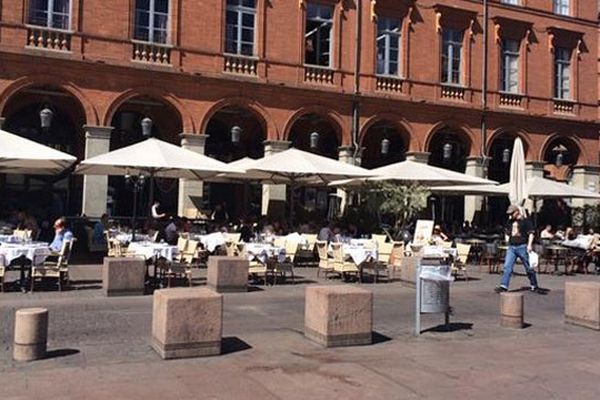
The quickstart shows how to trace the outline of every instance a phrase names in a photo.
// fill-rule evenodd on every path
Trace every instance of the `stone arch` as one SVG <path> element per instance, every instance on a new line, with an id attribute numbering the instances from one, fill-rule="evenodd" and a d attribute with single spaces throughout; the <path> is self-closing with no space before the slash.
<path id="1" fill-rule="evenodd" d="M 102 121 L 105 126 L 109 126 L 119 108 L 128 101 L 136 97 L 144 96 L 154 98 L 158 100 L 163 101 L 173 109 L 178 114 L 182 124 L 182 128 L 184 132 L 195 132 L 195 125 L 192 117 L 183 103 L 177 98 L 171 94 L 158 89 L 145 87 L 143 88 L 135 88 L 126 90 L 114 98 L 110 103 L 104 114 Z"/>
<path id="2" fill-rule="evenodd" d="M 309 106 L 303 107 L 294 112 L 292 116 L 287 120 L 281 140 L 290 140 L 291 129 L 298 120 L 305 115 L 315 114 L 329 121 L 333 126 L 335 130 L 339 145 L 341 146 L 345 145 L 343 132 L 344 124 L 343 120 L 340 114 L 335 111 L 318 105 Z"/>
<path id="3" fill-rule="evenodd" d="M 40 86 L 49 86 L 59 88 L 74 97 L 80 105 L 84 113 L 87 125 L 98 125 L 99 121 L 98 113 L 92 102 L 91 102 L 80 88 L 58 76 L 46 74 L 42 76 L 36 77 L 25 76 L 14 81 L 9 85 L 5 89 L 0 95 L 0 116 L 4 114 L 6 106 L 14 96 L 23 90 L 31 87 Z"/>
<path id="4" fill-rule="evenodd" d="M 465 125 L 452 120 L 445 120 L 434 124 L 427 134 L 425 141 L 423 144 L 422 151 L 427 152 L 431 145 L 432 140 L 437 133 L 445 129 L 448 129 L 453 131 L 461 137 L 467 145 L 469 150 L 467 156 L 475 155 L 476 150 L 474 145 L 475 141 L 475 137 L 473 133 L 469 127 Z"/>
<path id="5" fill-rule="evenodd" d="M 577 164 L 588 164 L 589 162 L 585 149 L 580 140 L 577 136 L 564 134 L 565 133 L 553 133 L 547 137 L 542 146 L 539 155 L 539 160 L 544 160 L 546 152 L 549 150 L 554 141 L 558 139 L 566 141 L 571 142 L 573 146 L 577 149 L 579 157 Z"/>
<path id="6" fill-rule="evenodd" d="M 359 145 L 362 145 L 365 139 L 366 134 L 371 127 L 381 122 L 388 122 L 394 125 L 403 137 L 407 150 L 411 148 L 412 141 L 418 141 L 418 140 L 413 133 L 413 130 L 409 122 L 402 118 L 400 118 L 396 115 L 390 112 L 386 112 L 382 113 L 378 113 L 367 120 L 360 129 L 359 138 Z"/>
<path id="7" fill-rule="evenodd" d="M 231 97 L 220 100 L 212 105 L 210 107 L 205 113 L 201 122 L 199 132 L 204 135 L 208 124 L 215 114 L 226 107 L 238 107 L 247 109 L 253 113 L 262 123 L 268 139 L 273 132 L 277 137 L 279 136 L 277 128 L 267 109 L 258 102 L 249 98 L 241 97 Z"/>
<path id="8" fill-rule="evenodd" d="M 523 129 L 518 128 L 510 126 L 506 126 L 494 130 L 488 139 L 486 145 L 485 152 L 489 157 L 492 145 L 497 138 L 504 134 L 510 134 L 514 135 L 522 140 L 524 147 L 526 161 L 535 156 L 534 155 L 532 149 L 533 149 L 530 136 L 530 133 Z"/>

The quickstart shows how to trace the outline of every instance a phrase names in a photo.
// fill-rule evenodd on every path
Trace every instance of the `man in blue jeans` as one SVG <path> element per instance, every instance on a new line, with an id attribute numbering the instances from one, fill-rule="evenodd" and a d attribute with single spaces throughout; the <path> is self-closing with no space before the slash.
<path id="1" fill-rule="evenodd" d="M 510 215 L 509 221 L 506 226 L 506 235 L 508 238 L 508 244 L 503 271 L 503 275 L 500 286 L 496 287 L 495 291 L 499 293 L 508 291 L 510 280 L 515 262 L 519 258 L 523 264 L 530 282 L 530 291 L 538 293 L 542 293 L 542 291 L 538 286 L 536 274 L 529 262 L 529 253 L 532 249 L 534 237 L 534 228 L 530 220 L 523 215 L 519 207 L 515 205 L 510 205 L 506 213 Z"/>

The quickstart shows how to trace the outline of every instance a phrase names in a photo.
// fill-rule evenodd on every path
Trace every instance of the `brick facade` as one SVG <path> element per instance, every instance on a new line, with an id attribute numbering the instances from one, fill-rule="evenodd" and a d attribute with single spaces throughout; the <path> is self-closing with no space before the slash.
<path id="1" fill-rule="evenodd" d="M 12 113 L 35 98 L 19 96 L 31 88 L 56 88 L 75 100 L 77 126 L 112 126 L 116 114 L 130 100 L 143 96 L 168 105 L 164 121 L 175 121 L 163 130 L 170 140 L 179 142 L 178 134 L 212 134 L 206 130 L 213 116 L 228 106 L 247 110 L 259 121 L 266 141 L 289 141 L 294 125 L 308 114 L 317 114 L 329 123 L 339 146 L 352 146 L 352 100 L 360 101 L 359 138 L 364 153 L 376 157 L 379 140 L 369 141 L 370 129 L 384 120 L 401 136 L 402 152 L 431 152 L 436 133 L 451 130 L 465 143 L 466 157 L 489 156 L 495 139 L 506 133 L 524 139 L 527 161 L 544 161 L 556 138 L 568 141 L 576 155 L 573 164 L 589 166 L 598 164 L 598 6 L 596 1 L 571 0 L 571 17 L 554 15 L 550 0 L 521 0 L 522 6 L 513 6 L 490 0 L 487 136 L 485 145 L 480 131 L 483 45 L 481 2 L 470 0 L 314 0 L 334 7 L 331 69 L 310 68 L 303 65 L 305 17 L 308 0 L 256 0 L 255 58 L 224 56 L 225 0 L 170 0 L 169 45 L 163 46 L 133 42 L 134 1 L 110 0 L 71 0 L 71 30 L 67 32 L 46 31 L 27 25 L 28 0 L 0 1 L 0 116 L 9 120 Z M 388 16 L 401 18 L 400 76 L 395 78 L 376 76 L 376 45 L 377 19 Z M 442 32 L 449 27 L 464 31 L 461 88 L 440 85 Z M 520 90 L 517 96 L 507 96 L 500 91 L 500 43 L 504 37 L 520 41 Z M 572 49 L 572 101 L 557 102 L 554 98 L 554 51 L 558 46 Z M 359 93 L 354 97 L 357 4 L 362 4 Z"/>

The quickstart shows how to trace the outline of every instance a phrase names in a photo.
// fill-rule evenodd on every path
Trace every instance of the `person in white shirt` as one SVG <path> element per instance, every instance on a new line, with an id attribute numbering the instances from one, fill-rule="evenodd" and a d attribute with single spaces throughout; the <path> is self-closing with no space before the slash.
<path id="1" fill-rule="evenodd" d="M 166 215 L 165 213 L 160 213 L 159 211 L 160 203 L 159 201 L 155 201 L 151 207 L 151 214 L 152 218 L 157 219 L 161 219 L 167 216 Z"/>
<path id="2" fill-rule="evenodd" d="M 543 239 L 553 239 L 555 235 L 554 234 L 552 231 L 552 226 L 548 224 L 549 225 L 546 225 L 545 229 L 540 232 L 540 238 Z"/>

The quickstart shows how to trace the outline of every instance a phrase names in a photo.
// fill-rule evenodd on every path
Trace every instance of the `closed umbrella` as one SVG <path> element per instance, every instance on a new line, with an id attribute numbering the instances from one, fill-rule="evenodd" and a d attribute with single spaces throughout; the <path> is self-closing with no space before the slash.
<path id="1" fill-rule="evenodd" d="M 69 167 L 76 161 L 76 157 L 14 134 L 0 130 L 0 173 L 47 175 L 52 175 L 60 173 Z"/>
<path id="2" fill-rule="evenodd" d="M 524 204 L 528 196 L 525 160 L 523 145 L 521 139 L 517 138 L 514 143 L 509 174 L 510 177 L 509 182 L 509 197 L 510 203 L 522 207 Z"/>

